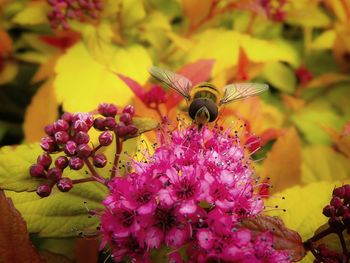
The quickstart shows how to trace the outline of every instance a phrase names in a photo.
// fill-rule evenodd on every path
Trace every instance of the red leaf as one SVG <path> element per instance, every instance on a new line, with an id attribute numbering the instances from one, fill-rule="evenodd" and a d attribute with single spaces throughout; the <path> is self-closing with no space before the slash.
<path id="1" fill-rule="evenodd" d="M 75 251 L 76 261 L 78 263 L 93 263 L 98 262 L 99 243 L 98 238 L 91 237 L 93 238 L 79 238 L 76 243 Z"/>
<path id="2" fill-rule="evenodd" d="M 243 81 L 247 81 L 249 79 L 248 68 L 250 62 L 247 55 L 242 47 L 240 47 L 239 54 L 237 69 L 235 80 Z"/>
<path id="3" fill-rule="evenodd" d="M 215 61 L 213 60 L 199 60 L 193 63 L 187 64 L 177 71 L 177 73 L 182 75 L 188 78 L 192 82 L 193 86 L 201 82 L 207 81 L 210 78 L 212 69 Z"/>
<path id="4" fill-rule="evenodd" d="M 44 35 L 39 37 L 41 41 L 45 42 L 45 43 L 58 48 L 62 49 L 66 49 L 70 47 L 76 43 L 79 39 L 80 38 L 80 34 L 76 32 L 70 31 L 62 31 L 64 32 L 60 32 L 56 35 Z"/>
<path id="5" fill-rule="evenodd" d="M 2 190 L 0 190 L 0 258 L 0 262 L 31 262 L 36 263 L 45 262 L 40 256 L 38 252 L 32 244 L 29 238 L 25 221 L 23 219 L 20 214 L 15 208 L 11 200 L 5 196 Z"/>
<path id="6" fill-rule="evenodd" d="M 121 74 L 117 73 L 117 75 L 134 93 L 142 102 L 144 98 L 145 91 L 141 85 L 134 80 Z"/>
<path id="7" fill-rule="evenodd" d="M 257 235 L 269 231 L 273 236 L 273 241 L 274 249 L 287 251 L 291 256 L 293 261 L 299 261 L 305 256 L 306 252 L 303 246 L 302 240 L 299 234 L 295 231 L 288 229 L 280 218 L 263 215 L 260 215 L 253 218 L 248 218 L 243 220 L 241 224 L 252 231 Z"/>

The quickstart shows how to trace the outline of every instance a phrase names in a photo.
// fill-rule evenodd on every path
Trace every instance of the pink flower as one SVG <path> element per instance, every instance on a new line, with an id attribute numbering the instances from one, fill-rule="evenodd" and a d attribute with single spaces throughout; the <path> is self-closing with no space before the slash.
<path id="1" fill-rule="evenodd" d="M 241 228 L 239 224 L 240 220 L 257 215 L 263 210 L 263 202 L 259 195 L 254 192 L 254 185 L 253 172 L 250 168 L 249 159 L 240 143 L 238 136 L 232 136 L 230 130 L 224 131 L 218 127 L 211 129 L 204 127 L 200 130 L 195 126 L 171 130 L 164 123 L 158 135 L 159 145 L 152 154 L 146 152 L 144 161 L 133 161 L 134 172 L 126 174 L 125 178 L 115 178 L 109 182 L 110 195 L 103 202 L 107 211 L 102 215 L 101 226 L 104 244 L 109 242 L 116 260 L 126 256 L 131 260 L 137 261 L 141 256 L 146 263 L 148 254 L 153 249 L 158 249 L 164 246 L 175 249 L 187 249 L 188 262 L 207 262 L 211 260 L 246 262 L 274 262 L 275 257 L 281 260 L 287 258 L 285 253 L 275 251 L 272 247 L 272 236 L 267 234 L 258 239 L 247 229 Z M 177 254 L 171 254 L 169 262 L 181 262 L 182 258 Z M 130 243 L 136 249 L 137 253 L 130 251 Z M 265 244 L 262 239 L 266 240 Z"/>

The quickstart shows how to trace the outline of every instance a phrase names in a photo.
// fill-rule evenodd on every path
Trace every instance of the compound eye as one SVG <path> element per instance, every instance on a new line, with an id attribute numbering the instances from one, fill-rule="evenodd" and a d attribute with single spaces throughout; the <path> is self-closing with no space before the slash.
<path id="1" fill-rule="evenodd" d="M 190 116 L 194 121 L 197 111 L 204 106 L 205 107 L 206 107 L 210 115 L 209 123 L 210 122 L 215 121 L 218 116 L 218 108 L 216 104 L 211 100 L 210 99 L 206 99 L 198 98 L 199 99 L 194 99 L 190 105 L 189 110 L 189 114 Z"/>

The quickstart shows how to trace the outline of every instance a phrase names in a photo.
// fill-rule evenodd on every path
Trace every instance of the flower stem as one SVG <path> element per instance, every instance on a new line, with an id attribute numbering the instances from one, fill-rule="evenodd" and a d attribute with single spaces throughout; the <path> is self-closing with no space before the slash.
<path id="1" fill-rule="evenodd" d="M 122 150 L 122 139 L 120 138 L 115 134 L 116 142 L 116 152 L 114 160 L 110 178 L 114 178 L 116 175 L 118 169 L 118 165 L 120 154 Z"/>
<path id="2" fill-rule="evenodd" d="M 100 143 L 98 146 L 93 149 L 92 154 L 93 156 L 102 146 Z"/>
<path id="3" fill-rule="evenodd" d="M 72 180 L 73 184 L 77 184 L 86 182 L 95 181 L 96 181 L 94 177 L 87 177 L 89 178 L 84 178 Z"/>
<path id="4" fill-rule="evenodd" d="M 101 177 L 92 165 L 88 159 L 85 159 L 84 161 L 90 171 L 92 175 L 92 177 L 90 178 L 92 178 L 96 181 L 101 183 L 105 185 L 106 181 L 105 179 Z"/>

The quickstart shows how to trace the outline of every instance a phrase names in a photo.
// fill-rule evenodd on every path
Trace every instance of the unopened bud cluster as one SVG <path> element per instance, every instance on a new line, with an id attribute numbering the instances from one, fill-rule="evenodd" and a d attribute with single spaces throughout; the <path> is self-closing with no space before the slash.
<path id="1" fill-rule="evenodd" d="M 127 137 L 134 137 L 138 132 L 138 128 L 131 122 L 135 113 L 133 106 L 129 105 L 124 108 L 121 113 L 118 121 L 115 120 L 118 112 L 116 105 L 104 103 L 99 105 L 98 111 L 101 117 L 95 117 L 89 113 L 64 113 L 59 120 L 45 127 L 46 136 L 41 139 L 41 148 L 45 151 L 37 159 L 37 163 L 30 166 L 30 176 L 38 178 L 43 178 L 47 179 L 45 184 L 40 185 L 37 189 L 38 196 L 45 197 L 50 195 L 53 186 L 56 184 L 58 189 L 63 192 L 69 191 L 73 187 L 74 181 L 67 177 L 63 177 L 64 170 L 68 167 L 73 170 L 79 170 L 83 168 L 85 163 L 90 163 L 90 159 L 94 167 L 99 168 L 103 168 L 107 163 L 107 157 L 102 153 L 97 153 L 98 148 L 109 146 L 117 136 L 117 141 Z M 95 148 L 88 133 L 92 128 L 100 132 L 98 138 L 99 144 Z M 60 152 L 62 155 L 57 156 Z"/>
<path id="2" fill-rule="evenodd" d="M 332 198 L 329 205 L 325 206 L 323 210 L 324 215 L 329 218 L 328 222 L 330 226 L 335 232 L 344 230 L 345 228 L 350 234 L 350 185 L 344 185 L 334 189 L 333 192 Z"/>
<path id="3" fill-rule="evenodd" d="M 103 2 L 100 0 L 46 0 L 52 8 L 48 15 L 51 27 L 55 29 L 61 27 L 64 29 L 68 29 L 70 28 L 68 20 L 85 20 L 86 18 L 90 18 L 94 19 L 98 18 L 99 13 L 103 7 Z"/>

